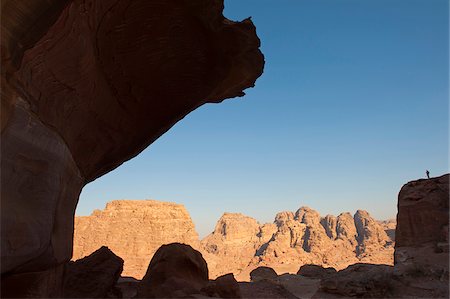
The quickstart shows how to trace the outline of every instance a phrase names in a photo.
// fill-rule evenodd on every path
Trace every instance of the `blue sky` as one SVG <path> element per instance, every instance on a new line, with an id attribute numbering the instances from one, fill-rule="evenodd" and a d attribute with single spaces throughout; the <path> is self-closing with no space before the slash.
<path id="1" fill-rule="evenodd" d="M 238 21 L 251 16 L 257 28 L 266 62 L 264 73 L 243 98 L 230 99 L 220 104 L 206 104 L 190 114 L 138 156 L 112 172 L 87 185 L 82 192 L 76 214 L 87 215 L 95 209 L 103 209 L 107 201 L 115 199 L 154 199 L 185 204 L 201 237 L 212 231 L 216 222 L 223 212 L 241 212 L 263 222 L 271 222 L 278 211 L 295 210 L 304 205 L 316 209 L 323 215 L 365 209 L 378 219 L 395 218 L 398 191 L 405 182 L 423 177 L 426 169 L 436 176 L 448 172 L 448 82 L 448 33 L 448 0 L 283 0 L 226 0 L 224 16 Z"/>

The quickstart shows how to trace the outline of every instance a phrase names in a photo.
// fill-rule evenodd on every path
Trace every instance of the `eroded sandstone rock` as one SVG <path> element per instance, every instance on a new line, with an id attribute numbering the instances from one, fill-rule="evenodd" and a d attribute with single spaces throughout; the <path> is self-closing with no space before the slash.
<path id="1" fill-rule="evenodd" d="M 147 266 L 157 249 L 162 245 L 177 242 L 191 245 L 195 248 L 199 248 L 199 238 L 189 214 L 183 205 L 152 200 L 116 200 L 107 203 L 105 210 L 96 210 L 89 216 L 75 217 L 74 249 L 73 260 L 78 259 L 90 254 L 97 248 L 103 245 L 107 246 L 125 260 L 123 275 L 141 279 L 147 271 Z"/>
<path id="2" fill-rule="evenodd" d="M 395 254 L 395 274 L 399 279 L 409 281 L 422 291 L 430 286 L 438 296 L 448 297 L 449 293 L 449 241 L 448 237 L 449 223 L 449 173 L 442 176 L 430 179 L 423 179 L 410 182 L 401 188 L 398 198 L 398 206 Z M 422 278 L 422 283 L 419 283 L 417 277 Z"/>
<path id="3" fill-rule="evenodd" d="M 24 1 L 4 0 L 2 4 L 1 99 L 1 206 L 1 265 L 2 281 L 26 276 L 33 281 L 46 281 L 42 273 L 60 273 L 52 271 L 70 260 L 72 251 L 73 218 L 80 191 L 85 184 L 114 169 L 139 153 L 191 111 L 206 103 L 216 103 L 228 98 L 244 95 L 243 90 L 254 85 L 255 80 L 262 74 L 264 60 L 259 48 L 260 43 L 251 20 L 235 22 L 223 18 L 223 0 L 142 1 L 46 0 Z M 61 276 L 54 283 L 54 288 L 47 286 L 48 290 L 58 288 L 62 280 Z"/>
<path id="4" fill-rule="evenodd" d="M 358 211 L 354 217 L 349 213 L 343 213 L 336 217 L 329 215 L 323 218 L 313 209 L 306 207 L 301 207 L 295 213 L 288 211 L 278 213 L 273 224 L 260 225 L 255 220 L 241 214 L 226 214 L 219 221 L 214 232 L 202 241 L 202 247 L 206 252 L 204 256 L 210 266 L 210 272 L 211 278 L 226 272 L 234 272 L 238 280 L 245 281 L 249 280 L 251 271 L 261 266 L 271 267 L 278 273 L 296 273 L 301 265 L 313 264 L 340 269 L 346 268 L 348 265 L 359 262 L 388 264 L 393 265 L 394 242 L 387 235 L 382 226 L 365 211 Z M 235 242 L 224 234 L 227 229 L 241 241 Z M 239 258 L 239 262 L 234 261 Z"/>

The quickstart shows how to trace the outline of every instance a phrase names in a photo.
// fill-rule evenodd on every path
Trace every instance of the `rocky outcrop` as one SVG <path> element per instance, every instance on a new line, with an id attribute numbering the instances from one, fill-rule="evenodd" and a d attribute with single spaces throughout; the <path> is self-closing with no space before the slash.
<path id="1" fill-rule="evenodd" d="M 237 273 L 246 267 L 251 259 L 255 256 L 257 250 L 267 237 L 260 233 L 260 226 L 255 219 L 238 213 L 225 213 L 219 220 L 216 225 L 214 232 L 202 240 L 202 251 L 207 262 L 213 278 L 219 276 L 229 273 Z"/>
<path id="2" fill-rule="evenodd" d="M 209 282 L 208 285 L 201 290 L 201 293 L 209 297 L 222 298 L 241 298 L 241 293 L 239 285 L 232 273 L 230 273 L 219 277 Z"/>
<path id="3" fill-rule="evenodd" d="M 253 283 L 254 282 L 265 279 L 273 279 L 277 277 L 278 276 L 276 272 L 271 268 L 269 267 L 261 266 L 255 269 L 250 272 L 250 279 Z"/>
<path id="4" fill-rule="evenodd" d="M 321 298 L 325 297 L 323 293 L 332 294 L 339 296 L 350 297 L 383 298 L 391 297 L 395 294 L 393 293 L 392 270 L 392 266 L 384 265 L 358 264 L 360 263 L 351 265 L 347 268 L 324 278 L 321 283 L 320 290 L 313 298 Z"/>
<path id="5" fill-rule="evenodd" d="M 76 261 L 69 263 L 66 267 L 64 281 L 63 298 L 106 298 L 109 291 L 111 291 L 118 280 L 122 272 L 124 261 L 105 246 L 103 246 L 88 256 Z"/>
<path id="6" fill-rule="evenodd" d="M 332 267 L 324 268 L 318 265 L 308 264 L 300 267 L 299 271 L 296 273 L 299 275 L 306 276 L 304 277 L 318 278 L 322 279 L 336 273 L 337 271 L 333 268 Z"/>
<path id="7" fill-rule="evenodd" d="M 164 245 L 159 248 L 153 257 L 149 265 L 146 273 L 139 285 L 136 298 L 180 298 L 195 294 L 200 294 L 202 289 L 208 284 L 208 267 L 200 252 L 185 244 L 173 243 L 172 244 Z"/>
<path id="8" fill-rule="evenodd" d="M 401 188 L 398 198 L 398 206 L 395 255 L 395 275 L 404 281 L 416 277 L 422 277 L 441 296 L 448 297 L 449 293 L 448 285 L 449 281 L 449 181 L 450 174 L 430 179 L 424 179 L 410 182 Z M 415 282 L 419 289 L 427 288 L 426 283 L 419 284 Z"/>
<path id="9" fill-rule="evenodd" d="M 426 180 L 422 179 L 410 182 L 403 186 L 398 196 L 398 206 L 395 253 L 395 266 L 364 264 L 355 264 L 321 280 L 320 288 L 312 298 L 329 298 L 334 296 L 355 297 L 390 298 L 448 298 L 449 292 L 448 248 L 449 244 L 448 239 L 449 207 L 448 203 L 449 193 L 449 174 L 443 176 Z M 393 230 L 393 221 L 388 221 L 375 225 L 364 225 L 371 221 L 364 212 L 358 211 L 355 215 L 355 221 L 358 233 L 359 249 L 367 252 L 380 246 L 383 242 L 391 243 L 381 231 Z"/>
<path id="10" fill-rule="evenodd" d="M 255 29 L 251 21 L 234 22 L 224 18 L 222 0 L 142 1 L 41 0 L 31 1 L 4 0 L 2 4 L 1 69 L 1 206 L 1 263 L 2 283 L 16 275 L 27 273 L 37 281 L 43 281 L 72 257 L 73 218 L 80 191 L 85 184 L 112 170 L 135 156 L 191 111 L 206 103 L 216 103 L 228 98 L 244 95 L 243 90 L 254 85 L 255 79 L 261 75 L 264 63 Z"/>
<path id="11" fill-rule="evenodd" d="M 140 279 L 144 276 L 149 262 L 158 248 L 162 245 L 176 242 L 188 244 L 195 248 L 199 247 L 199 238 L 189 214 L 183 205 L 152 200 L 116 200 L 107 203 L 105 210 L 96 210 L 89 216 L 75 217 L 74 249 L 73 260 L 78 259 L 90 254 L 97 248 L 103 245 L 107 246 L 125 260 L 123 275 Z"/>
<path id="12" fill-rule="evenodd" d="M 313 264 L 342 269 L 353 263 L 360 262 L 379 263 L 393 265 L 393 241 L 387 235 L 383 227 L 365 211 L 358 210 L 354 216 L 349 213 L 342 213 L 337 217 L 329 215 L 322 218 L 316 211 L 307 207 L 302 207 L 294 213 L 289 211 L 277 213 L 274 223 L 261 225 L 251 218 L 240 214 L 231 214 L 227 213 L 219 220 L 213 233 L 206 237 L 202 242 L 202 247 L 205 252 L 204 256 L 208 263 L 211 277 L 233 271 L 240 281 L 247 281 L 252 270 L 262 266 L 269 266 L 279 273 L 296 273 L 300 266 L 307 264 Z"/>

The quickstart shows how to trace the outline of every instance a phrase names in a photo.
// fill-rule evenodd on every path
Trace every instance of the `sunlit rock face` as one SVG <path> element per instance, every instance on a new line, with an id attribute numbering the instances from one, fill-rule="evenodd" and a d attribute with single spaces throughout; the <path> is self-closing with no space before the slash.
<path id="1" fill-rule="evenodd" d="M 6 277 L 27 272 L 42 273 L 28 279 L 38 285 L 48 271 L 49 281 L 53 281 L 53 268 L 70 260 L 72 252 L 73 218 L 80 191 L 85 184 L 115 168 L 140 152 L 191 111 L 203 104 L 243 95 L 243 90 L 254 85 L 255 80 L 261 75 L 264 62 L 252 21 L 233 22 L 223 18 L 223 0 L 150 1 L 95 1 L 91 0 L 53 1 L 46 0 L 24 1 L 4 0 L 1 4 L 2 11 L 1 136 L 1 226 L 2 232 L 1 255 L 2 287 L 7 290 Z"/>
<path id="2" fill-rule="evenodd" d="M 330 215 L 321 217 L 317 211 L 307 207 L 302 207 L 294 213 L 289 211 L 280 212 L 276 215 L 274 223 L 261 225 L 252 218 L 241 214 L 225 213 L 217 223 L 215 230 L 201 242 L 204 256 L 208 263 L 211 278 L 227 272 L 233 272 L 239 280 L 249 280 L 251 271 L 260 266 L 268 266 L 274 269 L 279 273 L 296 273 L 300 266 L 308 264 L 321 265 L 338 269 L 342 269 L 353 263 L 362 262 L 393 265 L 394 242 L 385 232 L 384 227 L 370 216 L 367 211 L 358 210 L 353 217 L 350 213 L 342 213 L 337 217 Z"/>
<path id="3" fill-rule="evenodd" d="M 75 217 L 74 249 L 73 260 L 77 260 L 90 254 L 102 246 L 106 246 L 125 261 L 122 275 L 140 279 L 145 275 L 149 262 L 158 248 L 163 245 L 176 242 L 190 245 L 195 248 L 199 248 L 199 238 L 190 216 L 184 206 L 178 204 L 151 200 L 117 200 L 108 203 L 104 210 L 96 210 L 89 216 Z"/>

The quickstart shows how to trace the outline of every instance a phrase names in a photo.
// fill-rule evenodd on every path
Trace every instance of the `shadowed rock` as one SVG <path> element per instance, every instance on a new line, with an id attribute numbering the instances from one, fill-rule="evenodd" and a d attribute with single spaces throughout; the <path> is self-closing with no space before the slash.
<path id="1" fill-rule="evenodd" d="M 250 272 L 250 277 L 252 282 L 254 282 L 265 279 L 273 279 L 277 277 L 278 276 L 276 272 L 272 268 L 263 266 L 261 266 L 257 268 Z"/>
<path id="2" fill-rule="evenodd" d="M 392 297 L 392 266 L 383 265 L 361 264 L 354 264 L 334 274 L 329 275 L 322 280 L 320 290 L 319 292 L 331 293 L 332 294 L 349 297 L 360 297 L 381 298 Z M 315 296 L 321 298 L 320 293 Z"/>
<path id="3" fill-rule="evenodd" d="M 268 298 L 279 299 L 283 298 L 288 299 L 299 299 L 290 292 L 282 285 L 270 280 L 260 280 L 260 281 L 248 283 L 249 282 L 243 282 L 239 283 L 242 295 L 242 298 Z"/>
<path id="4" fill-rule="evenodd" d="M 6 0 L 2 2 L 1 34 L 1 135 L 1 265 L 2 281 L 27 272 L 28 280 L 45 283 L 46 273 L 60 273 L 54 270 L 70 260 L 72 253 L 73 219 L 80 192 L 83 186 L 137 155 L 190 112 L 206 103 L 218 103 L 225 99 L 244 95 L 243 90 L 254 85 L 256 79 L 262 74 L 264 62 L 255 28 L 249 18 L 237 23 L 223 17 L 223 0 L 114 1 L 70 0 L 44 0 L 24 1 Z M 54 287 L 45 286 L 49 290 L 61 287 L 62 277 L 54 279 Z"/>
<path id="5" fill-rule="evenodd" d="M 122 273 L 123 265 L 124 261 L 105 246 L 104 246 L 99 249 L 88 256 L 79 260 L 69 263 L 66 267 L 63 294 L 64 298 L 105 298 L 107 294 L 113 287 Z"/>
<path id="6" fill-rule="evenodd" d="M 299 272 L 298 270 L 297 274 L 300 275 L 313 278 L 324 278 L 337 272 L 335 268 L 330 267 L 326 268 L 318 265 L 308 264 L 300 267 Z"/>
<path id="7" fill-rule="evenodd" d="M 230 273 L 225 275 L 221 276 L 214 280 L 209 282 L 208 285 L 200 291 L 210 297 L 229 298 L 241 298 L 241 294 L 239 285 L 232 273 Z"/>
<path id="8" fill-rule="evenodd" d="M 195 294 L 200 294 L 200 290 L 208 284 L 208 267 L 200 252 L 196 251 L 189 245 L 177 243 L 163 245 L 157 250 L 150 263 L 147 272 L 138 287 L 137 298 L 177 298 Z"/>

